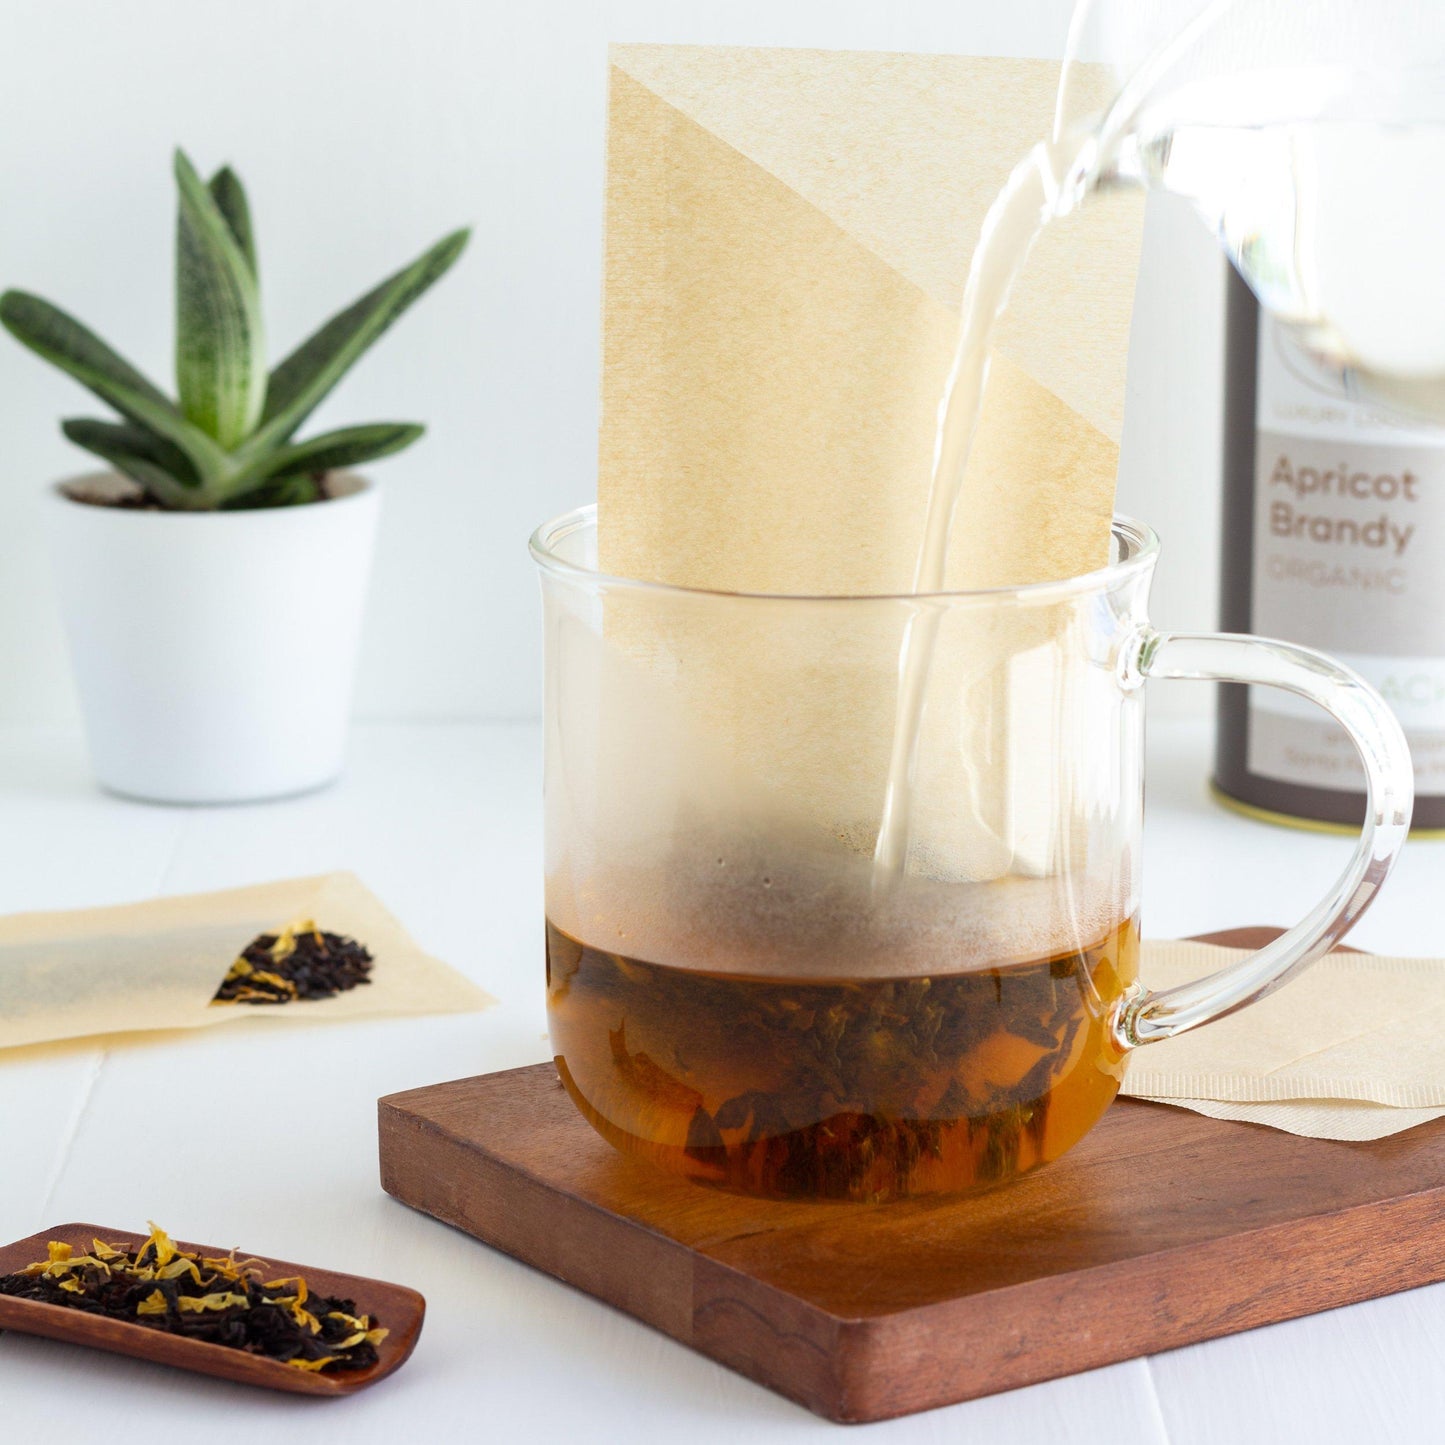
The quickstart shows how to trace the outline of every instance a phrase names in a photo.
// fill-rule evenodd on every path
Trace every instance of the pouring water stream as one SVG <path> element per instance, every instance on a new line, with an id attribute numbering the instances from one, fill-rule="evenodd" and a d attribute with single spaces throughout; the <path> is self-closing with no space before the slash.
<path id="1" fill-rule="evenodd" d="M 1304 343 L 1339 367 L 1354 391 L 1445 419 L 1445 280 L 1437 259 L 1445 239 L 1445 200 L 1439 187 L 1421 187 L 1421 176 L 1445 174 L 1445 90 L 1436 66 L 1370 78 L 1336 65 L 1225 74 L 1171 91 L 1162 82 L 1202 39 L 1247 0 L 1212 0 L 1134 70 L 1106 114 L 1078 122 L 1069 117 L 1070 77 L 1096 7 L 1086 1 L 1074 12 L 1052 134 L 1019 163 L 985 218 L 966 284 L 957 349 L 940 404 L 924 533 L 911 589 L 920 596 L 899 648 L 897 704 L 873 870 L 874 888 L 886 887 L 905 870 L 924 707 L 942 613 L 926 600 L 944 586 L 949 546 L 987 382 L 991 345 L 1010 293 L 1043 229 L 1110 184 L 1140 185 L 1184 195 L 1219 234 L 1224 247 L 1264 302 L 1295 327 Z M 1414 227 L 1384 227 L 1379 218 L 1413 178 Z M 1387 304 L 1401 274 L 1423 278 L 1410 308 Z"/>

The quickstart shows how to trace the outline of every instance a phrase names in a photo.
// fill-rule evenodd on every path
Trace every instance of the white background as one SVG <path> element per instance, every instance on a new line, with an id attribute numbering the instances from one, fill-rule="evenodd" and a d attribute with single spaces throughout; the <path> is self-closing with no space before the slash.
<path id="1" fill-rule="evenodd" d="M 535 716 L 540 690 L 538 603 L 524 541 L 534 524 L 594 494 L 599 288 L 607 42 L 626 41 L 793 45 L 1060 55 L 1070 6 L 1058 0 L 498 0 L 0 0 L 7 74 L 0 92 L 0 284 L 32 289 L 73 311 L 160 382 L 169 386 L 173 204 L 169 151 L 181 142 L 204 171 L 230 160 L 252 191 L 273 356 L 451 227 L 471 222 L 475 240 L 460 264 L 351 375 L 315 423 L 423 419 L 431 431 L 412 451 L 375 469 L 388 493 L 357 710 L 374 719 Z M 1209 627 L 1215 618 L 1220 272 L 1211 240 L 1187 215 L 1153 213 L 1138 296 L 1120 505 L 1155 524 L 1166 542 L 1154 618 L 1163 625 Z M 104 412 L 77 387 L 0 335 L 0 721 L 69 721 L 75 708 L 39 527 L 38 491 L 47 480 L 86 468 L 87 458 L 58 436 L 59 417 Z M 1158 703 L 1171 712 L 1204 707 L 1206 689 L 1164 689 Z"/>

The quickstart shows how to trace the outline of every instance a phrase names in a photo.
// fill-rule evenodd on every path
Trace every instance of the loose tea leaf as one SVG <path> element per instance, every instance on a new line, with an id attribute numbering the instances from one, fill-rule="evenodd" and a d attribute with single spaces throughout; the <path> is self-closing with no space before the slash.
<path id="1" fill-rule="evenodd" d="M 214 997 L 212 1003 L 282 1004 L 298 1000 L 319 1000 L 370 982 L 373 957 L 365 946 L 348 937 L 320 930 L 312 920 L 303 920 L 275 934 L 262 934 L 247 946 L 233 964 Z"/>
<path id="2" fill-rule="evenodd" d="M 89 1254 L 77 1254 L 69 1243 L 50 1241 L 47 1259 L 0 1278 L 0 1294 L 58 1305 L 260 1355 L 308 1371 L 345 1371 L 367 1369 L 378 1361 L 377 1347 L 389 1332 L 366 1314 L 358 1314 L 353 1300 L 311 1294 L 303 1277 L 266 1280 L 262 1261 L 225 1256 L 204 1256 L 181 1250 L 153 1223 L 149 1238 L 133 1253 L 123 1245 L 94 1240 Z"/>
<path id="3" fill-rule="evenodd" d="M 1123 1064 L 1108 1027 L 1109 1012 L 1134 973 L 1135 929 L 1129 921 L 1082 949 L 988 968 L 890 977 L 789 977 L 672 967 L 593 947 L 548 926 L 548 999 L 559 1074 L 588 1119 L 617 1147 L 696 1178 L 765 1195 L 874 1201 L 996 1184 L 1058 1156 L 1092 1125 L 1116 1092 Z"/>

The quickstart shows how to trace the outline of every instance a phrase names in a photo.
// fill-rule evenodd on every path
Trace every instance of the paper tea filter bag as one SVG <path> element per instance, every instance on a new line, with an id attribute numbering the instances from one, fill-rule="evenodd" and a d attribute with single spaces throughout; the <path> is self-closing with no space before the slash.
<path id="1" fill-rule="evenodd" d="M 599 492 L 604 570 L 698 587 L 785 593 L 908 592 L 923 531 L 937 408 L 956 341 L 964 281 L 984 216 L 1013 168 L 1051 129 L 1060 66 L 1054 61 L 804 51 L 631 46 L 612 49 L 607 198 L 602 427 Z M 1092 205 L 1043 234 L 1005 316 L 949 570 L 950 586 L 991 586 L 1076 575 L 1106 561 L 1141 210 L 1133 199 Z M 1081 76 L 1103 106 L 1113 91 L 1106 67 Z"/>
<path id="2" fill-rule="evenodd" d="M 1377 1139 L 1445 1115 L 1445 960 L 1337 951 L 1318 962 L 1294 982 L 1260 1002 L 1184 1035 L 1139 1049 L 1131 1057 L 1123 1092 L 1193 1109 L 1214 1117 L 1258 1123 L 1313 1137 L 1347 1140 Z M 1146 943 L 1140 973 L 1150 986 L 1163 990 L 1208 974 L 1244 957 L 1244 951 L 1189 941 Z"/>
<path id="3" fill-rule="evenodd" d="M 908 593 L 923 533 L 938 405 L 956 342 L 964 281 L 983 217 L 1015 164 L 1050 131 L 1059 66 L 1052 61 L 626 45 L 611 52 L 598 563 L 608 573 L 703 588 L 789 594 Z M 601 775 L 612 853 L 647 868 L 645 828 L 627 830 L 655 804 L 804 847 L 843 837 L 862 859 L 871 854 L 881 813 L 897 694 L 898 652 L 908 609 L 732 611 L 620 593 L 606 600 L 613 677 L 603 679 Z M 1128 196 L 1099 202 L 1043 233 L 1004 320 L 948 562 L 949 587 L 1009 585 L 1080 574 L 1106 563 L 1142 205 Z M 1054 804 L 1002 765 L 979 769 L 985 742 L 1058 688 L 1042 637 L 1001 637 L 960 616 L 944 625 L 929 685 L 939 723 L 923 733 L 910 869 L 945 879 L 1047 871 L 1060 843 L 1048 834 Z M 1102 67 L 1082 77 L 1103 105 L 1111 91 Z"/>
<path id="4" fill-rule="evenodd" d="M 261 1018 L 297 1023 L 380 1016 L 463 1012 L 484 1009 L 495 1001 L 459 973 L 421 951 L 380 901 L 353 874 L 336 873 L 216 892 L 155 899 L 126 905 L 0 917 L 0 1048 L 105 1034 L 201 1027 Z M 234 959 L 255 937 L 303 920 L 362 942 L 374 956 L 371 982 L 328 998 L 275 1005 L 213 1005 L 211 1001 Z"/>

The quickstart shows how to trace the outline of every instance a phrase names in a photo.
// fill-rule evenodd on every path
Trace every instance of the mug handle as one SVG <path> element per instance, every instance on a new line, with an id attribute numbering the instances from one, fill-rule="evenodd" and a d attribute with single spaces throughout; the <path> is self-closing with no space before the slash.
<path id="1" fill-rule="evenodd" d="M 1165 1039 L 1224 1016 L 1268 995 L 1325 954 L 1343 937 L 1373 899 L 1392 868 L 1408 834 L 1413 801 L 1413 765 L 1402 727 L 1382 697 L 1357 674 L 1320 652 L 1281 641 L 1245 635 L 1164 633 L 1143 629 L 1121 656 L 1121 682 L 1131 690 L 1154 678 L 1237 682 L 1282 688 L 1319 705 L 1346 729 L 1364 765 L 1367 798 L 1365 823 L 1355 853 L 1332 889 L 1303 920 L 1265 947 L 1203 979 L 1158 992 L 1140 986 L 1125 999 L 1113 1025 L 1120 1044 L 1128 1048 Z"/>

